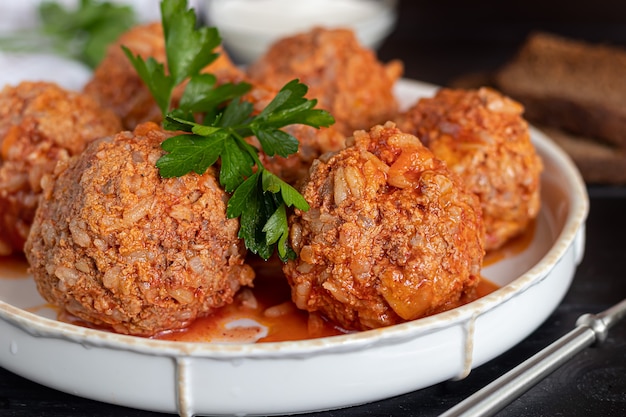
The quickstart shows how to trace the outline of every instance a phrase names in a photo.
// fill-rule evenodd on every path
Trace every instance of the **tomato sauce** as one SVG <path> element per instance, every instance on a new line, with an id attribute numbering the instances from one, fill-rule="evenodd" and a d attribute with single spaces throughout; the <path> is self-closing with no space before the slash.
<path id="1" fill-rule="evenodd" d="M 304 340 L 347 333 L 347 331 L 338 327 L 317 314 L 309 314 L 297 308 L 291 300 L 290 289 L 282 272 L 280 261 L 273 259 L 266 262 L 260 260 L 251 262 L 257 274 L 254 283 L 254 288 L 250 290 L 257 304 L 254 308 L 246 307 L 244 297 L 240 297 L 232 304 L 218 310 L 210 316 L 197 319 L 187 328 L 180 331 L 163 333 L 154 337 L 158 339 L 193 342 L 206 341 L 218 339 L 222 341 L 235 340 L 242 335 L 246 328 L 239 328 L 233 333 L 222 325 L 225 318 L 232 320 L 242 316 L 251 319 L 267 328 L 267 335 L 259 338 L 258 342 L 272 342 Z M 479 283 L 476 292 L 447 308 L 454 308 L 486 295 L 498 289 L 497 285 L 483 278 Z M 250 337 L 257 332 L 257 327 L 249 327 Z"/>
<path id="2" fill-rule="evenodd" d="M 217 339 L 226 342 L 231 338 L 235 340 L 246 335 L 241 333 L 247 331 L 251 333 L 247 336 L 252 336 L 259 331 L 257 326 L 243 327 L 228 329 L 223 324 L 225 320 L 231 321 L 240 318 L 245 318 L 257 323 L 267 329 L 267 334 L 258 338 L 257 342 L 269 342 L 303 340 L 341 334 L 346 332 L 318 315 L 309 314 L 297 308 L 291 301 L 291 290 L 282 272 L 280 260 L 273 258 L 267 261 L 251 258 L 249 261 L 256 271 L 256 277 L 254 281 L 254 288 L 242 290 L 236 298 L 235 302 L 218 310 L 209 316 L 197 319 L 188 327 L 184 330 L 160 334 L 155 337 L 159 339 L 197 342 Z"/>
<path id="3" fill-rule="evenodd" d="M 156 335 L 154 339 L 191 342 L 199 342 L 217 340 L 221 342 L 272 342 L 304 340 L 348 333 L 315 313 L 311 314 L 297 309 L 291 300 L 290 288 L 282 272 L 280 261 L 276 257 L 266 261 L 251 256 L 250 261 L 257 274 L 253 288 L 241 290 L 233 303 L 215 311 L 209 316 L 196 319 L 190 326 L 182 330 L 166 332 Z M 483 265 L 487 266 L 518 254 L 526 249 L 531 243 L 534 237 L 535 224 L 531 224 L 524 233 L 497 250 L 489 252 L 485 257 Z M 26 258 L 19 256 L 0 257 L 0 278 L 13 279 L 28 278 Z M 498 285 L 482 278 L 473 296 L 465 297 L 450 309 L 484 296 L 498 289 Z M 98 328 L 61 310 L 58 314 L 58 320 L 85 327 Z M 227 324 L 236 321 L 235 325 Z"/>
<path id="4" fill-rule="evenodd" d="M 486 254 L 483 261 L 483 267 L 491 265 L 503 260 L 519 254 L 528 248 L 534 239 L 536 227 L 536 222 L 534 219 L 528 226 L 523 233 L 516 237 L 511 239 L 504 245 L 500 248 L 491 251 Z"/>

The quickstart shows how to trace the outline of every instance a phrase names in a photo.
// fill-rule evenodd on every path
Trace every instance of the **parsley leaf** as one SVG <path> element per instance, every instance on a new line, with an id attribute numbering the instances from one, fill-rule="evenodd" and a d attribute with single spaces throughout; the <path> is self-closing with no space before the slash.
<path id="1" fill-rule="evenodd" d="M 239 235 L 245 241 L 248 248 L 266 259 L 271 255 L 276 247 L 280 258 L 284 260 L 292 258 L 295 254 L 288 244 L 287 239 L 289 234 L 286 207 L 294 205 L 302 210 L 309 210 L 309 205 L 295 189 L 267 170 L 262 169 L 249 177 L 236 189 L 228 203 L 227 216 L 231 218 L 236 217 L 241 217 L 241 224 Z"/>
<path id="2" fill-rule="evenodd" d="M 218 56 L 212 51 L 222 42 L 216 29 L 196 26 L 194 10 L 187 10 L 187 0 L 162 0 L 161 7 L 166 47 L 168 73 L 164 64 L 149 58 L 145 60 L 125 49 L 127 56 L 154 96 L 164 116 L 163 125 L 165 129 L 183 132 L 164 141 L 161 146 L 167 153 L 156 162 L 162 177 L 177 177 L 193 172 L 202 174 L 219 160 L 219 181 L 227 192 L 232 193 L 227 206 L 227 217 L 240 219 L 239 237 L 243 239 L 248 249 L 266 259 L 276 251 L 283 262 L 295 255 L 288 243 L 287 207 L 295 207 L 301 210 L 309 210 L 309 205 L 297 190 L 266 169 L 259 158 L 259 150 L 246 141 L 247 137 L 256 136 L 265 154 L 286 157 L 298 151 L 298 139 L 280 129 L 293 124 L 303 124 L 317 128 L 330 126 L 335 121 L 328 112 L 315 108 L 317 101 L 305 98 L 308 87 L 297 80 L 288 82 L 264 109 L 255 115 L 252 102 L 244 101 L 243 96 L 252 88 L 247 82 L 218 84 L 215 76 L 200 72 Z M 183 83 L 187 83 L 179 103 L 172 109 L 172 95 L 174 88 Z"/>
<path id="3" fill-rule="evenodd" d="M 148 88 L 163 113 L 168 111 L 173 90 L 176 85 L 172 77 L 167 75 L 163 64 L 158 62 L 151 57 L 145 60 L 138 55 L 134 56 L 130 50 L 126 47 L 122 46 L 123 50 Z"/>
<path id="4" fill-rule="evenodd" d="M 200 90 L 206 95 L 213 87 L 215 83 L 215 76 L 204 77 L 199 72 L 214 61 L 218 55 L 212 51 L 221 44 L 221 39 L 216 28 L 202 27 L 196 28 L 196 16 L 193 9 L 187 9 L 187 0 L 163 0 L 161 4 L 162 24 L 164 33 L 167 64 L 167 73 L 163 63 L 158 63 L 151 57 L 145 60 L 139 55 L 134 55 L 128 48 L 122 47 L 125 53 L 152 94 L 164 116 L 171 110 L 171 101 L 174 88 L 192 77 L 191 88 L 186 88 L 181 100 L 187 107 L 196 100 L 190 99 Z M 234 88 L 238 91 L 246 90 L 245 84 Z"/>
<path id="5" fill-rule="evenodd" d="M 217 58 L 218 54 L 212 51 L 221 44 L 221 39 L 216 28 L 202 27 L 196 29 L 196 16 L 193 9 L 187 10 L 187 0 L 173 0 L 161 2 L 162 21 L 165 39 L 166 53 L 169 70 L 176 86 L 191 75 L 198 73 Z"/>
<path id="6" fill-rule="evenodd" d="M 295 254 L 289 246 L 287 241 L 289 233 L 289 230 L 285 205 L 280 205 L 267 221 L 262 231 L 266 233 L 266 245 L 272 245 L 276 244 L 280 259 L 287 259 L 292 258 Z"/>
<path id="7" fill-rule="evenodd" d="M 251 86 L 244 82 L 236 84 L 228 83 L 215 87 L 216 79 L 212 74 L 200 74 L 192 76 L 186 88 L 185 93 L 179 104 L 179 108 L 188 112 L 203 113 L 208 113 L 225 101 L 229 101 L 241 96 L 250 90 Z"/>

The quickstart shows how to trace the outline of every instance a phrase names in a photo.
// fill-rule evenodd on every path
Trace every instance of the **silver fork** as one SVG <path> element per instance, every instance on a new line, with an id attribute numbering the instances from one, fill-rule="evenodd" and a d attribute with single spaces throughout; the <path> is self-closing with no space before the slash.
<path id="1" fill-rule="evenodd" d="M 492 416 L 566 362 L 583 349 L 595 343 L 601 343 L 606 339 L 609 329 L 615 325 L 619 320 L 626 316 L 626 298 L 610 308 L 598 314 L 586 314 L 579 317 L 574 329 L 536 354 L 442 414 L 439 417 L 461 417 Z"/>

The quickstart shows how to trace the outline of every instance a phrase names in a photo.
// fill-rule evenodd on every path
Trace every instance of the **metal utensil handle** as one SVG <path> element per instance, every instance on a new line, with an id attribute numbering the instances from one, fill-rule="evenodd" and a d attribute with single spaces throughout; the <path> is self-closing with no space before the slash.
<path id="1" fill-rule="evenodd" d="M 577 327 L 536 354 L 447 411 L 440 415 L 440 417 L 448 417 L 491 416 L 514 400 L 586 347 L 596 342 L 601 342 L 605 340 L 609 328 L 616 324 L 619 320 L 626 316 L 626 299 L 597 315 L 587 314 L 580 317 L 577 321 Z"/>

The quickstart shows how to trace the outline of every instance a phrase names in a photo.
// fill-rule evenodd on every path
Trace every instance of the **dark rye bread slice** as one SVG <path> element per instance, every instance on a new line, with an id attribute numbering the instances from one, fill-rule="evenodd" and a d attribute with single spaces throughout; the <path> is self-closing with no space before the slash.
<path id="1" fill-rule="evenodd" d="M 556 128 L 544 126 L 535 126 L 561 147 L 570 157 L 577 166 L 585 182 L 589 184 L 610 184 L 617 185 L 626 184 L 626 150 L 621 150 L 593 139 L 573 135 Z"/>
<path id="2" fill-rule="evenodd" d="M 542 32 L 537 32 L 530 35 L 515 57 L 496 72 L 493 82 L 499 90 L 521 102 L 525 107 L 525 117 L 533 123 L 554 126 L 573 133 L 602 140 L 626 150 L 626 50 L 615 46 L 592 44 Z"/>
<path id="3" fill-rule="evenodd" d="M 551 127 L 540 125 L 535 125 L 533 121 L 529 121 L 535 126 L 544 133 L 567 153 L 577 166 L 587 184 L 604 184 L 619 185 L 626 184 L 626 150 L 621 150 L 600 140 L 570 134 L 557 127 Z M 485 72 L 465 74 L 451 81 L 449 88 L 475 89 L 484 86 L 489 86 L 496 88 L 494 81 L 493 73 Z"/>

